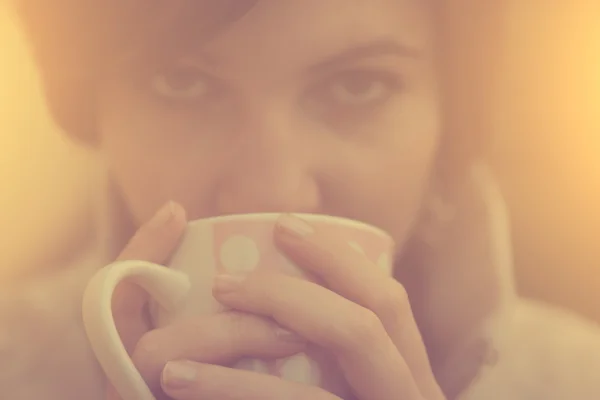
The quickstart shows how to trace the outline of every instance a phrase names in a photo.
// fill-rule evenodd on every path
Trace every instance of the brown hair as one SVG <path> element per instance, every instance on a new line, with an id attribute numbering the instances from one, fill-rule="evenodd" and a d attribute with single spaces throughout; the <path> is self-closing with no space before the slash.
<path id="1" fill-rule="evenodd" d="M 56 121 L 65 131 L 89 143 L 95 141 L 94 92 L 99 68 L 105 68 L 107 60 L 112 62 L 136 54 L 153 57 L 151 43 L 163 51 L 178 51 L 187 44 L 179 39 L 209 37 L 242 16 L 259 0 L 17 0 L 19 4 L 18 10 L 31 42 L 35 57 L 39 65 L 50 109 Z M 440 191 L 452 201 L 463 189 L 465 172 L 473 160 L 481 155 L 488 129 L 490 96 L 494 82 L 493 73 L 501 58 L 500 43 L 502 28 L 502 1 L 464 0 L 460 2 L 445 0 L 422 0 L 430 2 L 438 37 L 439 72 L 443 95 L 444 129 L 436 173 Z M 414 239 L 403 253 L 399 262 L 423 273 L 428 273 L 419 265 L 430 260 L 422 255 L 431 249 L 421 246 L 418 239 Z M 466 385 L 483 362 L 477 353 L 467 355 L 471 362 L 464 378 L 443 387 L 451 397 Z M 428 311 L 415 309 L 415 317 L 420 326 L 427 326 Z M 432 360 L 436 359 L 435 349 L 426 331 L 422 334 Z M 482 349 L 488 351 L 491 344 L 483 342 Z"/>
<path id="2" fill-rule="evenodd" d="M 138 56 L 155 57 L 154 49 L 165 51 L 177 51 L 186 37 L 207 37 L 240 17 L 259 0 L 230 0 L 208 1 L 186 0 L 54 0 L 50 1 L 16 0 L 16 10 L 32 48 L 34 57 L 39 67 L 48 104 L 51 114 L 60 127 L 69 134 L 87 143 L 93 143 L 95 138 L 95 112 L 94 95 L 99 71 L 114 66 L 127 57 Z"/>
<path id="3" fill-rule="evenodd" d="M 123 58 L 135 54 L 154 57 L 153 49 L 164 51 L 179 51 L 185 44 L 185 38 L 209 37 L 247 13 L 259 0 L 56 0 L 49 1 L 28 0 L 15 0 L 17 12 L 32 46 L 34 56 L 39 66 L 50 111 L 58 125 L 71 135 L 92 144 L 95 137 L 95 114 L 94 93 L 98 71 Z M 488 131 L 490 95 L 494 81 L 492 74 L 499 59 L 499 36 L 502 24 L 501 1 L 487 2 L 468 0 L 459 3 L 445 0 L 431 0 L 433 16 L 439 39 L 440 79 L 443 88 L 444 130 L 439 170 L 448 172 L 453 176 L 482 151 L 486 131 Z"/>

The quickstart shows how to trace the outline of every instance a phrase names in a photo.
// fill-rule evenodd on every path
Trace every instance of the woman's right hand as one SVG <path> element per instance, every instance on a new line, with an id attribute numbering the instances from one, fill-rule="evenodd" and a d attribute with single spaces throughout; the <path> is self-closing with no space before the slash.
<path id="1" fill-rule="evenodd" d="M 304 341 L 295 335 L 281 329 L 274 323 L 257 316 L 232 312 L 196 318 L 178 322 L 165 328 L 153 329 L 146 307 L 148 298 L 145 292 L 136 286 L 125 283 L 118 287 L 113 300 L 113 314 L 123 342 L 138 369 L 152 391 L 158 399 L 167 398 L 161 388 L 161 379 L 162 371 L 167 362 L 174 360 L 189 360 L 207 364 L 230 365 L 239 359 L 247 357 L 266 358 L 279 358 L 289 356 L 302 351 L 305 345 Z M 164 207 L 147 223 L 140 228 L 119 256 L 119 260 L 142 260 L 160 264 L 166 263 L 176 248 L 183 234 L 187 223 L 185 212 L 182 207 L 174 203 L 170 203 Z M 119 396 L 109 382 L 108 392 L 108 400 L 120 400 Z"/>

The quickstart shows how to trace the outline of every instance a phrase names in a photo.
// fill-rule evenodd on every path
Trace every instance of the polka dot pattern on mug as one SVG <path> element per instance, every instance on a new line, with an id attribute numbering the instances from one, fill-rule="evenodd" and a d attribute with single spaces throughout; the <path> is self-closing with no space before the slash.
<path id="1" fill-rule="evenodd" d="M 274 226 L 274 222 L 264 221 L 228 221 L 214 226 L 214 250 L 216 265 L 218 273 L 241 273 L 253 271 L 258 268 L 280 272 L 300 277 L 305 277 L 301 270 L 292 264 L 284 255 L 280 254 L 273 244 L 272 238 Z"/>
<path id="2" fill-rule="evenodd" d="M 244 235 L 233 235 L 225 240 L 221 245 L 219 255 L 222 266 L 229 272 L 234 273 L 249 272 L 255 269 L 259 264 L 261 256 L 258 246 L 252 238 Z"/>
<path id="3" fill-rule="evenodd" d="M 230 219 L 213 225 L 213 251 L 217 273 L 247 273 L 257 269 L 270 270 L 311 280 L 301 269 L 291 263 L 273 244 L 274 220 L 240 220 Z M 349 250 L 369 260 L 375 266 L 389 273 L 391 269 L 391 241 L 370 230 L 366 230 L 359 226 L 344 225 L 329 221 L 314 221 L 315 228 L 327 235 L 346 241 Z M 244 359 L 235 364 L 236 368 L 278 376 L 283 379 L 304 384 L 321 386 L 327 381 L 326 376 L 321 374 L 320 363 L 316 362 L 318 355 L 298 354 L 285 359 L 275 360 Z"/>

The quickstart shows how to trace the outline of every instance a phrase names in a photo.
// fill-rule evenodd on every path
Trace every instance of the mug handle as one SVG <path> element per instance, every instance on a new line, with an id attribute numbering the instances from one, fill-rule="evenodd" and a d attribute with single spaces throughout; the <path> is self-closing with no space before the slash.
<path id="1" fill-rule="evenodd" d="M 139 286 L 147 292 L 158 303 L 167 310 L 174 310 L 182 303 L 189 291 L 191 285 L 187 275 L 179 271 L 172 270 L 164 266 L 143 261 L 120 261 L 108 265 L 96 273 L 89 282 L 84 293 L 82 305 L 83 321 L 87 336 L 97 359 L 104 371 L 107 377 L 123 400 L 156 400 L 128 354 L 117 330 L 112 310 L 112 298 L 117 285 L 122 282 L 127 281 Z"/>

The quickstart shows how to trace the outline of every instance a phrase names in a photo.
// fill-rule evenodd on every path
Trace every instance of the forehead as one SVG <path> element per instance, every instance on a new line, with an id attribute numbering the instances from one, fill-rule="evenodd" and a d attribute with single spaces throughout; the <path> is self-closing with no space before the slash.
<path id="1" fill-rule="evenodd" d="M 283 37 L 289 40 L 294 38 L 315 39 L 338 34 L 353 37 L 369 34 L 401 34 L 408 40 L 419 40 L 426 26 L 426 15 L 422 0 L 300 0 L 294 1 L 260 0 L 234 25 L 222 34 L 220 38 L 232 38 L 239 35 L 250 39 L 254 37 L 264 40 L 273 36 Z"/>
<path id="2" fill-rule="evenodd" d="M 424 5 L 429 0 L 299 0 L 295 1 L 265 0 L 257 0 L 255 4 L 230 20 L 223 22 L 216 32 L 207 39 L 202 33 L 203 27 L 209 18 L 206 13 L 198 12 L 196 18 L 184 17 L 185 21 L 174 21 L 169 30 L 176 30 L 182 32 L 165 46 L 167 52 L 180 47 L 188 54 L 194 50 L 201 50 L 204 55 L 213 55 L 217 58 L 232 58 L 231 62 L 236 62 L 238 58 L 255 58 L 263 55 L 271 57 L 296 54 L 296 56 L 309 55 L 317 57 L 321 51 L 324 56 L 347 47 L 357 46 L 373 40 L 390 39 L 399 41 L 404 45 L 416 48 L 427 48 L 430 41 L 429 17 L 428 8 Z M 176 24 L 188 24 L 183 29 Z M 158 47 L 162 44 L 154 43 Z"/>

